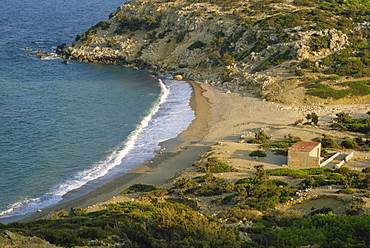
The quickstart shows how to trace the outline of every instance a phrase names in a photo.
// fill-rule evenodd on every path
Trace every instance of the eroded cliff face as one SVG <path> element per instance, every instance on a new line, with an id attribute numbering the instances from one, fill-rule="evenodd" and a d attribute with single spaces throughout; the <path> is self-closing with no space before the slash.
<path id="1" fill-rule="evenodd" d="M 160 1 L 132 0 L 119 7 L 116 12 L 111 14 L 108 21 L 102 21 L 80 36 L 71 44 L 59 47 L 58 52 L 63 58 L 89 62 L 116 63 L 148 70 L 160 74 L 166 73 L 179 74 L 186 78 L 204 80 L 213 85 L 226 88 L 233 91 L 246 92 L 248 91 L 270 100 L 293 104 L 310 103 L 323 104 L 334 100 L 330 98 L 320 98 L 306 94 L 308 90 L 303 84 L 317 80 L 324 81 L 329 85 L 344 79 L 336 78 L 336 82 L 321 72 L 331 67 L 323 60 L 349 47 L 352 43 L 349 37 L 351 33 L 336 29 L 316 28 L 318 23 L 307 17 L 316 13 L 316 7 L 299 6 L 293 1 L 270 1 L 265 10 L 256 8 L 257 1 L 230 1 L 230 7 L 226 2 L 222 4 L 200 3 L 190 3 L 186 1 Z M 350 28 L 354 27 L 360 30 L 369 28 L 352 22 Z"/>

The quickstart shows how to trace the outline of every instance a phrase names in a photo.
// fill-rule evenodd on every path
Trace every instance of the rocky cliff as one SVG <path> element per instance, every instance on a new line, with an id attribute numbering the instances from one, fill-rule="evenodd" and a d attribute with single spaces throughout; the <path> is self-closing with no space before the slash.
<path id="1" fill-rule="evenodd" d="M 319 0 L 274 0 L 226 1 L 209 0 L 204 2 L 183 0 L 165 1 L 132 0 L 125 3 L 109 16 L 109 20 L 100 22 L 81 35 L 77 35 L 72 44 L 60 46 L 57 51 L 62 57 L 86 62 L 97 62 L 121 64 L 149 70 L 157 74 L 169 73 L 182 75 L 183 77 L 204 80 L 213 85 L 237 92 L 251 92 L 269 100 L 295 104 L 320 104 L 336 102 L 368 102 L 370 69 L 369 22 L 369 2 L 358 0 L 359 6 L 349 6 L 334 0 L 330 3 Z"/>

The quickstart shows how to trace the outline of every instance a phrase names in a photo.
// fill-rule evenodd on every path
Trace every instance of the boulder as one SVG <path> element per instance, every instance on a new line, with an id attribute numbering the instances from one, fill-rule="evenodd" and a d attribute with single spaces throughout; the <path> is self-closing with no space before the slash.
<path id="1" fill-rule="evenodd" d="M 174 80 L 183 80 L 183 76 L 181 75 L 175 75 L 174 78 Z"/>

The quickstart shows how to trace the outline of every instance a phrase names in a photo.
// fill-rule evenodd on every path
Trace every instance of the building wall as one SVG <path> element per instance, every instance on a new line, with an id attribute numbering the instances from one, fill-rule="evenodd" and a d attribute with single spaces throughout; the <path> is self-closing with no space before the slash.
<path id="1" fill-rule="evenodd" d="M 309 167 L 319 167 L 321 150 L 321 146 L 319 145 L 316 147 L 311 151 L 309 152 L 304 152 L 288 151 L 288 166 L 304 168 Z"/>
<path id="2" fill-rule="evenodd" d="M 298 167 L 302 167 L 306 165 L 310 164 L 310 160 L 308 154 L 309 153 L 303 152 L 299 152 L 289 151 L 288 154 L 288 166 Z"/>

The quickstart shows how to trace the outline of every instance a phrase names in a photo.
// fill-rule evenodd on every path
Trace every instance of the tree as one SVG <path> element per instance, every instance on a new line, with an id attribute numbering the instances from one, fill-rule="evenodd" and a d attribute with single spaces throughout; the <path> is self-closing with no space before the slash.
<path id="1" fill-rule="evenodd" d="M 263 165 L 257 165 L 253 167 L 256 169 L 256 174 L 254 178 L 254 181 L 259 182 L 264 182 L 268 180 L 269 178 L 269 177 L 266 172 Z"/>
<path id="2" fill-rule="evenodd" d="M 351 123 L 352 119 L 352 117 L 347 113 L 341 112 L 335 115 L 338 117 L 333 119 L 338 123 L 342 123 L 343 124 L 347 123 Z"/>
<path id="3" fill-rule="evenodd" d="M 347 139 L 343 141 L 342 140 L 341 145 L 346 148 L 351 149 L 357 148 L 358 144 L 353 140 L 352 140 Z"/>
<path id="4" fill-rule="evenodd" d="M 324 149 L 325 148 L 334 148 L 338 147 L 338 145 L 336 141 L 332 138 L 329 136 L 325 134 L 323 134 L 323 136 L 320 141 Z"/>
<path id="5" fill-rule="evenodd" d="M 271 136 L 269 136 L 262 130 L 256 133 L 255 134 L 255 139 L 256 139 L 262 142 L 263 144 L 266 140 L 271 139 Z"/>
<path id="6" fill-rule="evenodd" d="M 312 114 L 307 114 L 305 118 L 309 121 L 311 120 L 310 124 L 314 123 L 316 126 L 318 123 L 319 118 L 318 115 L 314 112 L 310 113 Z"/>

